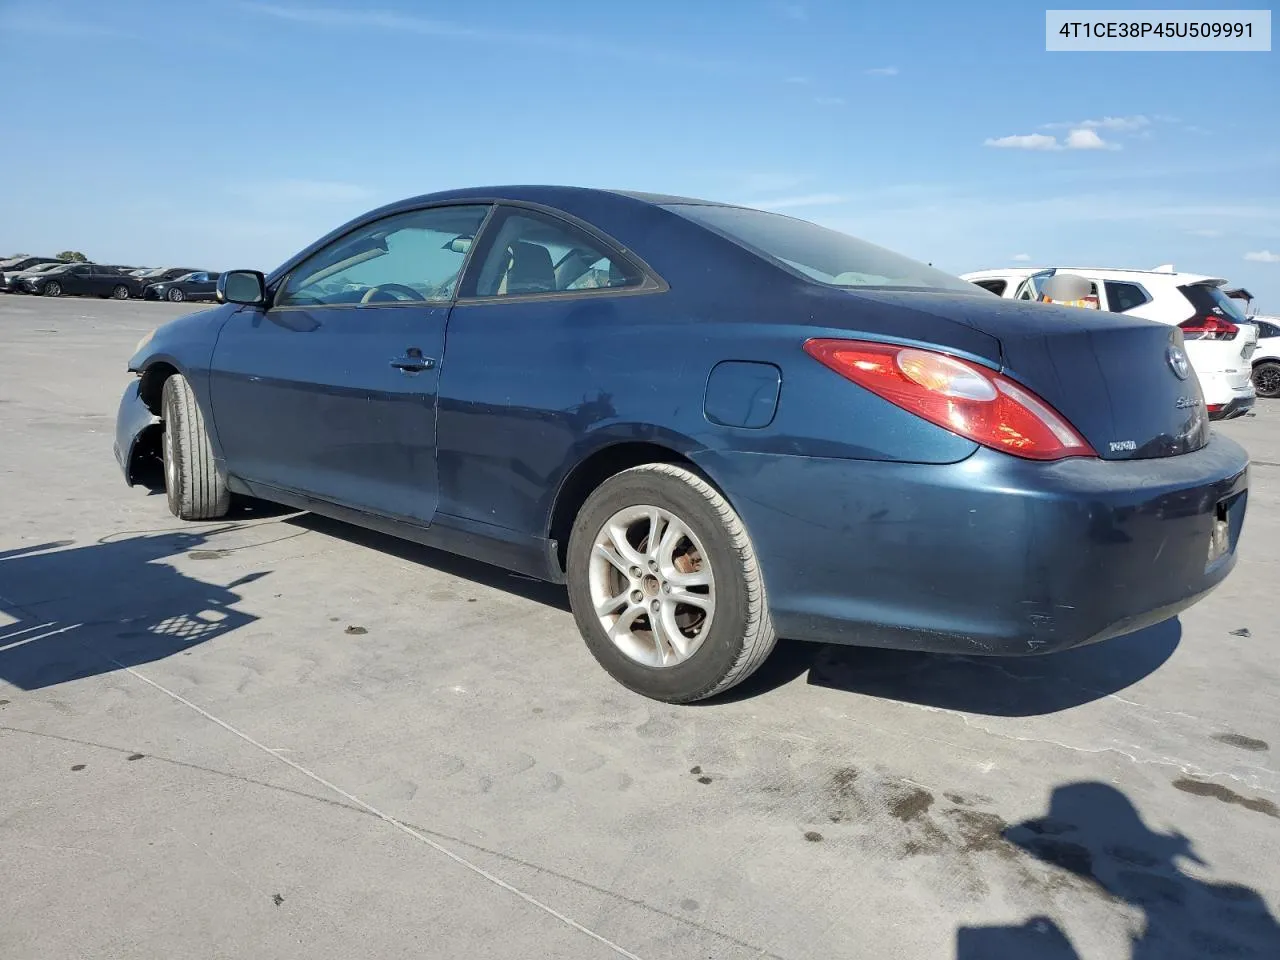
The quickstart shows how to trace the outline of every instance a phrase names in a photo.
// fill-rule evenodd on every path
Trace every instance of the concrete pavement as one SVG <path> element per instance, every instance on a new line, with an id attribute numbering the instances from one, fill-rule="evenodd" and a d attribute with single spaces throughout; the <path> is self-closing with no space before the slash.
<path id="1" fill-rule="evenodd" d="M 1240 564 L 1227 583 L 1177 621 L 1119 640 L 1048 658 L 995 661 L 785 644 L 760 676 L 725 700 L 689 708 L 650 703 L 611 682 L 578 639 L 562 590 L 309 515 L 255 508 L 222 523 L 181 524 L 160 497 L 124 487 L 111 454 L 114 414 L 132 344 L 154 324 L 196 306 L 0 297 L 0 834 L 6 906 L 0 918 L 0 958 L 54 957 L 707 958 L 907 958 L 1280 956 L 1280 706 L 1273 606 L 1280 569 L 1280 403 L 1219 428 L 1247 445 L 1256 464 Z"/>

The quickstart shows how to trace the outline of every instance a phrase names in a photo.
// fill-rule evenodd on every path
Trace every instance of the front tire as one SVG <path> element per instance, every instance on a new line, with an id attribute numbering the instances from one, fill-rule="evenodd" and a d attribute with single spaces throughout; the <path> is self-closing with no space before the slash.
<path id="1" fill-rule="evenodd" d="M 578 514 L 569 539 L 567 570 L 569 599 L 580 632 L 597 661 L 621 684 L 649 698 L 672 703 L 689 703 L 719 694 L 747 678 L 764 662 L 776 642 L 760 567 L 744 524 L 725 498 L 700 475 L 680 465 L 653 463 L 627 470 L 605 481 L 588 498 Z"/>
<path id="2" fill-rule="evenodd" d="M 128 300 L 130 295 L 128 287 L 124 285 L 118 285 L 113 288 L 111 295 L 113 299 L 122 300 Z"/>
<path id="3" fill-rule="evenodd" d="M 168 291 L 166 295 L 168 300 L 172 302 L 180 302 L 184 300 L 185 296 L 182 290 L 174 288 Z"/>
<path id="4" fill-rule="evenodd" d="M 59 283 L 55 281 L 50 281 L 44 286 L 43 295 L 50 297 L 60 297 L 62 293 L 62 289 Z"/>
<path id="5" fill-rule="evenodd" d="M 174 374 L 164 384 L 162 395 L 163 442 L 162 447 L 166 492 L 169 509 L 177 517 L 184 520 L 204 520 L 226 516 L 230 506 L 230 495 L 225 479 L 217 468 L 201 412 L 189 383 L 181 374 Z"/>
<path id="6" fill-rule="evenodd" d="M 1280 397 L 1280 362 L 1272 361 L 1263 361 L 1253 366 L 1252 378 L 1257 395 L 1266 398 L 1273 398 Z"/>

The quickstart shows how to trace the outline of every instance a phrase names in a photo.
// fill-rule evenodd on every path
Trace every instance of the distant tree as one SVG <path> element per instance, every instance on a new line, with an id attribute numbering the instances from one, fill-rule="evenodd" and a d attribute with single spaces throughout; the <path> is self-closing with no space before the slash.
<path id="1" fill-rule="evenodd" d="M 78 262 L 82 263 L 87 262 L 87 257 L 79 251 L 67 250 L 57 254 L 57 259 L 74 262 Z"/>

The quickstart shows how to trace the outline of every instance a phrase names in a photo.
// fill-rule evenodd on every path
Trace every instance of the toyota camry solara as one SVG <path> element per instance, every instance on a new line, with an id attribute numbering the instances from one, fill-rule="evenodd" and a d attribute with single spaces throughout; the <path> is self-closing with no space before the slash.
<path id="1" fill-rule="evenodd" d="M 1119 315 L 1007 301 L 928 266 L 809 222 L 746 208 L 650 194 L 533 186 L 460 190 L 395 203 L 343 225 L 270 274 L 234 270 L 219 279 L 219 306 L 166 323 L 138 345 L 118 420 L 116 455 L 131 484 L 158 454 L 172 513 L 187 520 L 221 517 L 236 493 L 329 515 L 566 585 L 577 625 L 593 655 L 621 684 L 650 697 L 680 703 L 706 698 L 743 680 L 765 660 L 777 637 L 990 656 L 1047 653 L 1134 631 L 1178 614 L 1220 582 L 1233 567 L 1246 506 L 1248 456 L 1234 441 L 1212 433 L 1177 328 Z"/>

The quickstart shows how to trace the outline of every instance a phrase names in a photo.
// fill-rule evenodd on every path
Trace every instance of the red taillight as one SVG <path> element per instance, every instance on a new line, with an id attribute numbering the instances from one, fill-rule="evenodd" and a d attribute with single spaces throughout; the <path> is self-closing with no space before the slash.
<path id="1" fill-rule="evenodd" d="M 1224 405 L 1222 404 L 1206 404 L 1206 409 L 1208 413 L 1216 413 L 1222 410 Z"/>
<path id="2" fill-rule="evenodd" d="M 832 370 L 894 404 L 944 428 L 988 447 L 1028 459 L 1053 460 L 1076 456 L 1097 456 L 1089 444 L 1048 404 L 1007 377 L 976 364 L 930 350 L 874 342 L 836 339 L 811 339 L 804 344 L 805 351 Z"/>
<path id="3" fill-rule="evenodd" d="M 1183 331 L 1185 340 L 1209 340 L 1228 341 L 1234 339 L 1239 331 L 1238 326 L 1227 320 L 1212 316 L 1196 316 L 1178 325 Z"/>

